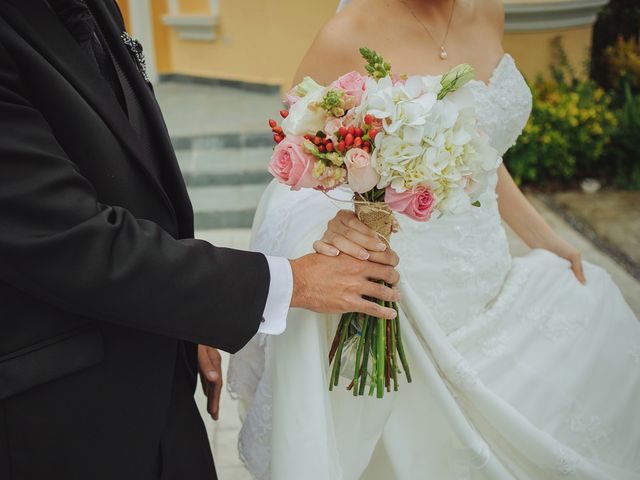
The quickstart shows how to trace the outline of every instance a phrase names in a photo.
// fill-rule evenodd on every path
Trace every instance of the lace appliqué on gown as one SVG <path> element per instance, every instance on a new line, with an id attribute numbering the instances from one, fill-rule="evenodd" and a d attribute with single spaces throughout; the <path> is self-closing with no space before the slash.
<path id="1" fill-rule="evenodd" d="M 583 317 L 572 317 L 554 310 L 546 311 L 535 309 L 536 310 L 524 313 L 521 320 L 535 329 L 548 339 L 554 342 L 558 342 L 577 334 L 585 328 L 585 322 Z"/>
<path id="2" fill-rule="evenodd" d="M 634 363 L 640 365 L 640 343 L 639 345 L 635 345 L 629 348 L 629 349 L 627 353 Z"/>

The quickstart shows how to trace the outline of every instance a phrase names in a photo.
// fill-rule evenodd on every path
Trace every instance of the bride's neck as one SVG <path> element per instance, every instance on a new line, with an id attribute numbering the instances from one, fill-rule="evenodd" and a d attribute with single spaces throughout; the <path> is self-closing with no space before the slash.
<path id="1" fill-rule="evenodd" d="M 430 19 L 433 21 L 448 20 L 451 12 L 452 4 L 455 0 L 382 0 L 395 10 L 398 8 L 405 8 L 407 7 L 417 15 L 421 19 Z"/>

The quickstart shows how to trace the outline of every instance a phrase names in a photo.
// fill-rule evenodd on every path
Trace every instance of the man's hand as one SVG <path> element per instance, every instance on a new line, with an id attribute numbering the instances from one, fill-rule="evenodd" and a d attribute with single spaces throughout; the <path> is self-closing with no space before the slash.
<path id="1" fill-rule="evenodd" d="M 381 318 L 392 319 L 396 317 L 395 309 L 382 306 L 363 297 L 369 297 L 389 302 L 398 301 L 400 297 L 397 291 L 379 283 L 378 280 L 384 280 L 387 284 L 394 285 L 399 281 L 399 275 L 393 267 L 356 259 L 349 256 L 332 257 L 312 253 L 291 262 L 294 283 L 291 307 L 298 307 L 321 313 L 337 313 L 358 312 Z"/>
<path id="2" fill-rule="evenodd" d="M 397 254 L 387 246 L 379 235 L 360 221 L 351 210 L 342 210 L 327 224 L 327 229 L 321 240 L 316 241 L 313 246 L 316 252 L 328 256 L 336 256 L 342 253 L 358 259 L 366 260 L 396 267 L 399 261 Z"/>
<path id="3" fill-rule="evenodd" d="M 208 399 L 207 410 L 214 420 L 218 421 L 219 413 L 220 397 L 223 385 L 221 364 L 222 362 L 221 356 L 218 350 L 204 345 L 198 345 L 198 361 L 200 374 L 203 390 Z"/>

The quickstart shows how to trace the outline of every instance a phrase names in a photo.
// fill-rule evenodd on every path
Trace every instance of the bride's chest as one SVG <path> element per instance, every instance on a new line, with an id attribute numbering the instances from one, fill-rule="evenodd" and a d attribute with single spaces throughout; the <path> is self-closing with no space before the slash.
<path id="1" fill-rule="evenodd" d="M 493 147 L 502 155 L 514 144 L 524 128 L 530 115 L 532 106 L 532 98 L 531 91 L 511 56 L 505 55 L 493 72 L 488 83 L 475 80 L 470 84 L 475 100 L 477 117 L 482 129 L 488 136 Z"/>

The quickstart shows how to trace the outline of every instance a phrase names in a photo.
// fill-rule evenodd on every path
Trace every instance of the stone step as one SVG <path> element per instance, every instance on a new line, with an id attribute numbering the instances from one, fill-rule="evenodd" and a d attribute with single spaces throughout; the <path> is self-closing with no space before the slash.
<path id="1" fill-rule="evenodd" d="M 247 228 L 251 226 L 257 205 L 264 190 L 272 177 L 266 169 L 273 150 L 274 143 L 269 133 L 257 132 L 258 133 L 218 134 L 172 138 L 179 164 L 187 186 L 194 210 L 196 229 L 216 229 Z"/>
<path id="2" fill-rule="evenodd" d="M 189 186 L 188 191 L 194 209 L 196 229 L 202 230 L 211 229 L 246 228 L 250 228 L 252 223 L 256 208 L 266 187 L 266 183 L 258 184 L 217 185 L 197 186 Z"/>
<path id="3" fill-rule="evenodd" d="M 247 184 L 267 184 L 272 177 L 267 170 L 267 166 L 272 153 L 272 147 L 268 147 L 242 148 L 216 148 L 204 150 L 193 149 L 189 150 L 177 150 L 176 153 L 183 175 L 188 186 L 236 185 Z"/>
<path id="4" fill-rule="evenodd" d="M 273 146 L 273 135 L 265 124 L 265 131 L 230 133 L 220 133 L 186 136 L 171 136 L 171 142 L 175 150 L 206 150 L 224 148 L 252 148 Z"/>

